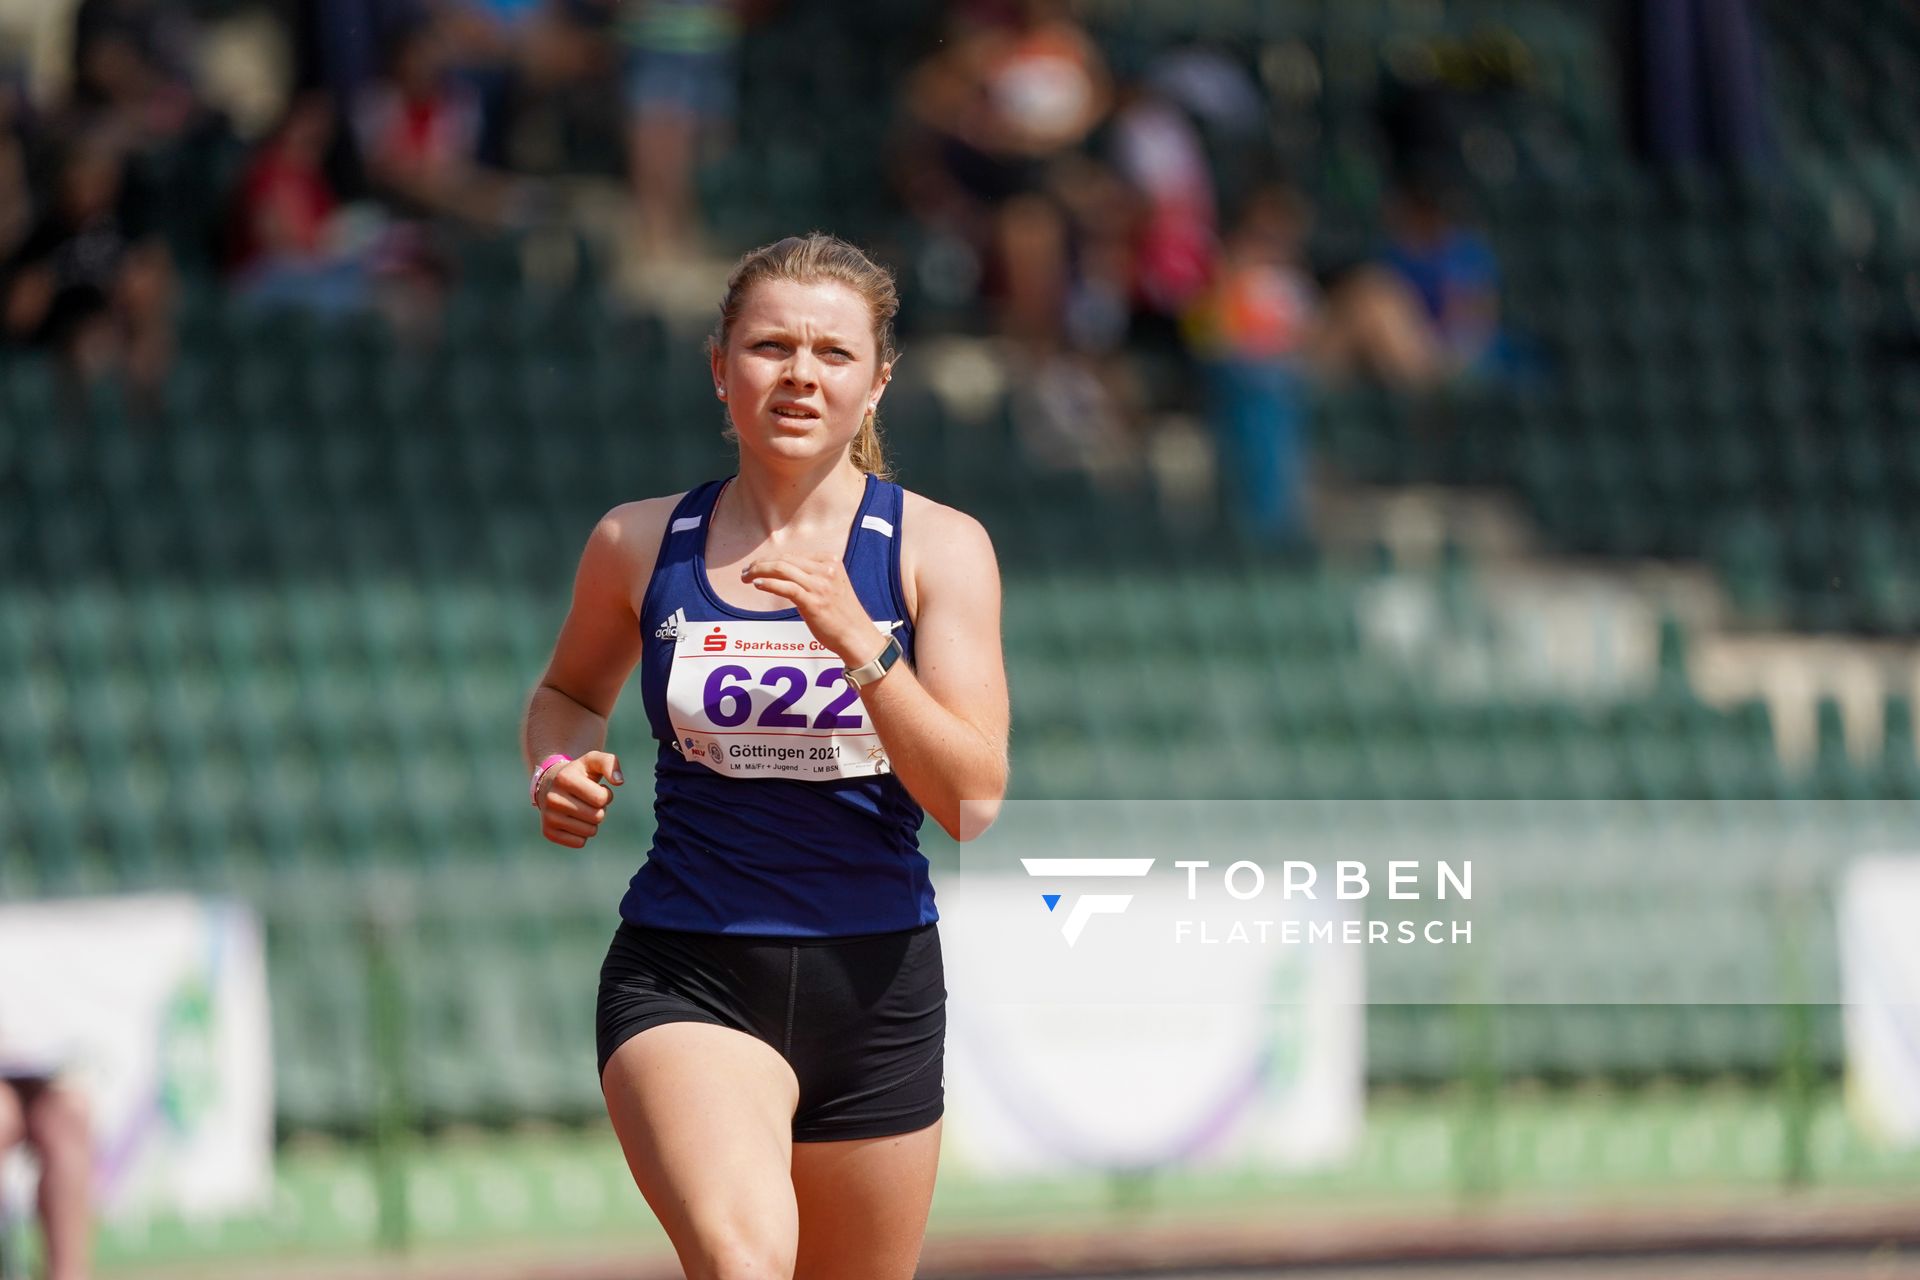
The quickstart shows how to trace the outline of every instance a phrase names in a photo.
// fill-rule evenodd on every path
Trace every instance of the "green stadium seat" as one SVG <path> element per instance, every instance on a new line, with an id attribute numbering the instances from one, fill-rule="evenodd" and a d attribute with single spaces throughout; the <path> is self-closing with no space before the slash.
<path id="1" fill-rule="evenodd" d="M 1883 731 L 1880 766 L 1880 780 L 1883 794 L 1896 799 L 1920 799 L 1920 756 L 1916 756 L 1916 743 L 1912 702 L 1908 697 L 1890 694 L 1885 700 L 1883 710 Z"/>

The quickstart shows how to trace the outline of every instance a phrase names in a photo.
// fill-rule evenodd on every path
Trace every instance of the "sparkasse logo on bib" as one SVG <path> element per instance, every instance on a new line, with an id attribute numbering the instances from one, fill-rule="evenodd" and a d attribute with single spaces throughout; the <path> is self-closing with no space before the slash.
<path id="1" fill-rule="evenodd" d="M 728 638 L 720 628 L 716 627 L 713 631 L 705 637 L 703 644 L 704 651 L 711 653 L 725 652 L 728 646 Z"/>

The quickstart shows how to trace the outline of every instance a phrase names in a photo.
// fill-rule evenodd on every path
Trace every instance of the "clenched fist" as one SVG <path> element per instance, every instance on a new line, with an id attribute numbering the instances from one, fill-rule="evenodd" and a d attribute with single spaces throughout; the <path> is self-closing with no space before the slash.
<path id="1" fill-rule="evenodd" d="M 541 818 L 543 835 L 551 842 L 580 849 L 598 830 L 614 798 L 612 789 L 623 782 L 617 759 L 613 753 L 596 750 L 554 767 L 541 779 L 537 805 Z"/>

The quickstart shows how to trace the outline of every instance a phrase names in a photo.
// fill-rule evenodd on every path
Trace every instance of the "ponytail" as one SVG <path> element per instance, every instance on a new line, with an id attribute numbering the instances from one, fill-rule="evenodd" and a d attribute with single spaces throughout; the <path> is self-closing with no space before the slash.
<path id="1" fill-rule="evenodd" d="M 891 472 L 878 430 L 875 410 L 869 409 L 851 445 L 850 458 L 854 466 L 862 472 L 881 480 L 891 479 Z"/>

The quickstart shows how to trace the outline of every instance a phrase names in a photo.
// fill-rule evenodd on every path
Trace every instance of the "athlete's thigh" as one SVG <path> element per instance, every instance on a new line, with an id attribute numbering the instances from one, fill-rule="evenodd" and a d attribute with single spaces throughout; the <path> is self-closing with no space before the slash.
<path id="1" fill-rule="evenodd" d="M 25 1121 L 24 1106 L 19 1092 L 12 1081 L 0 1077 L 0 1156 L 4 1154 L 25 1137 Z"/>
<path id="2" fill-rule="evenodd" d="M 942 1122 L 900 1136 L 793 1144 L 792 1183 L 799 1210 L 799 1256 L 793 1280 L 910 1280 L 917 1266 L 936 1178 Z"/>
<path id="3" fill-rule="evenodd" d="M 706 1023 L 672 1022 L 649 1028 L 631 1037 L 613 1053 L 601 1078 L 609 1114 L 638 1187 L 686 1264 L 727 1251 L 792 1258 L 798 1216 L 790 1178 L 791 1126 L 799 1089 L 791 1068 L 771 1046 L 745 1032 Z"/>

